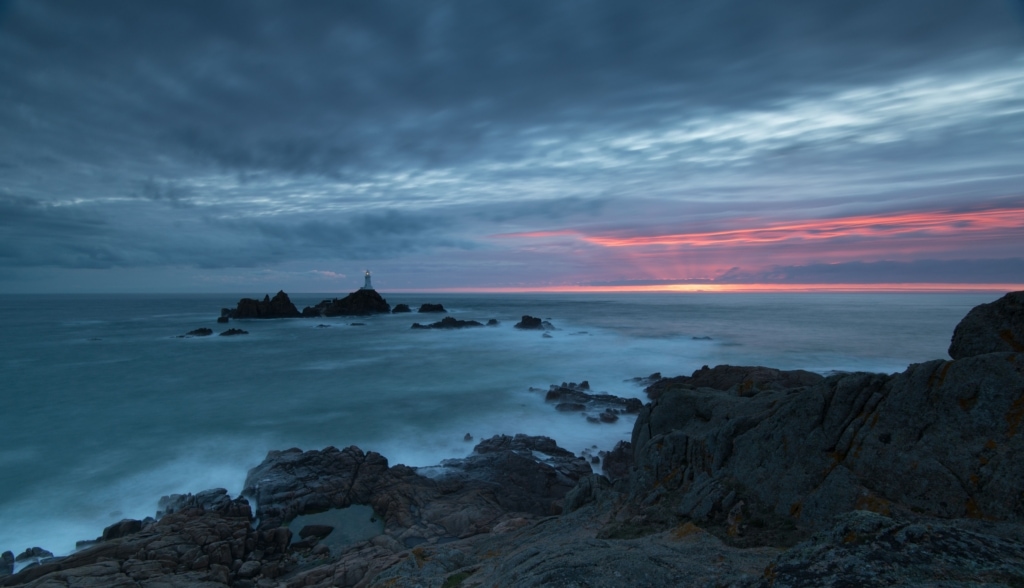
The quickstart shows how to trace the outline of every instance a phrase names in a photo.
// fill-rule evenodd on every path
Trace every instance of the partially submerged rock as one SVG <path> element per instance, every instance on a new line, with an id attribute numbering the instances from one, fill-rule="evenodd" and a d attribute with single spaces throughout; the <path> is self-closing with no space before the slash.
<path id="1" fill-rule="evenodd" d="M 423 303 L 418 310 L 419 313 L 443 313 L 447 312 L 442 304 L 426 303 Z"/>
<path id="2" fill-rule="evenodd" d="M 527 315 L 523 315 L 520 322 L 515 324 L 513 328 L 528 330 L 549 330 L 554 328 L 552 324 L 539 318 Z"/>
<path id="3" fill-rule="evenodd" d="M 416 329 L 458 329 L 470 327 L 481 327 L 485 325 L 475 320 L 461 320 L 448 316 L 437 322 L 425 325 L 418 323 L 414 323 L 411 328 Z"/>

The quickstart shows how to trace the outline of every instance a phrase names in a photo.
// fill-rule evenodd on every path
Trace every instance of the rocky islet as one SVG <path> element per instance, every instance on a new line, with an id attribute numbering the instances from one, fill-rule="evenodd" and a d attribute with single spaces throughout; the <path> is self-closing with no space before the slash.
<path id="1" fill-rule="evenodd" d="M 66 557 L 46 559 L 0 581 L 4 586 L 562 586 L 662 586 L 666 585 L 801 586 L 1021 585 L 1024 575 L 1024 354 L 1013 345 L 1022 329 L 1017 292 L 968 315 L 956 329 L 949 359 L 915 364 L 895 375 L 856 373 L 830 376 L 760 367 L 718 366 L 676 378 L 649 378 L 649 403 L 640 407 L 631 438 L 603 456 L 605 476 L 592 473 L 589 463 L 544 437 L 500 436 L 481 441 L 470 456 L 423 469 L 389 464 L 384 456 L 357 448 L 275 451 L 249 473 L 243 493 L 257 505 L 219 490 L 166 498 L 156 519 L 115 523 L 97 543 Z M 382 534 L 335 551 L 318 544 L 315 534 L 295 545 L 285 523 L 297 516 L 356 504 L 371 506 L 385 523 Z M 581 384 L 552 387 L 553 401 L 596 402 Z M 13 566 L 13 553 L 4 553 L 0 576 Z"/>

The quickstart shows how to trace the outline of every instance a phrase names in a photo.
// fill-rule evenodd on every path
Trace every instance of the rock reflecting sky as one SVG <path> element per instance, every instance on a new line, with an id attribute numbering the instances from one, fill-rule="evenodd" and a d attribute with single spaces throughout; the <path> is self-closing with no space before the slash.
<path id="1" fill-rule="evenodd" d="M 20 0 L 0 5 L 0 292 L 71 291 L 349 291 L 361 285 L 363 268 L 372 268 L 377 289 L 548 287 L 615 284 L 964 282 L 1024 284 L 1024 3 L 1019 0 L 693 1 L 652 2 L 525 0 L 322 2 Z"/>

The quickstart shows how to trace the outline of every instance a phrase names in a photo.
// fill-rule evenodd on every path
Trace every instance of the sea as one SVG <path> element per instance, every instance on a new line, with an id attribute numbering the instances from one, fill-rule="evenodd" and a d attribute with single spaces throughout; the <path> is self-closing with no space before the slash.
<path id="1" fill-rule="evenodd" d="M 240 494 L 248 470 L 261 462 L 269 450 L 357 446 L 386 456 L 391 464 L 427 466 L 469 454 L 475 442 L 497 434 L 547 435 L 574 452 L 594 455 L 630 438 L 634 418 L 626 416 L 613 424 L 594 424 L 578 413 L 561 413 L 543 399 L 551 384 L 588 381 L 593 391 L 647 400 L 637 379 L 659 372 L 665 376 L 688 375 L 705 365 L 756 365 L 819 372 L 900 372 L 912 363 L 948 357 L 946 351 L 955 325 L 975 305 L 997 299 L 1001 293 L 623 293 L 597 294 L 383 294 L 390 304 L 410 304 L 414 313 L 355 317 L 216 321 L 222 307 L 234 307 L 240 295 L 2 295 L 0 303 L 0 551 L 40 546 L 59 555 L 74 551 L 77 541 L 97 538 L 105 527 L 122 519 L 154 516 L 160 496 L 221 487 Z M 440 303 L 457 319 L 500 322 L 498 326 L 453 330 L 414 330 L 411 324 L 437 322 L 443 315 L 415 313 L 421 303 Z M 543 318 L 554 326 L 547 334 L 513 328 L 524 314 Z M 299 308 L 339 294 L 291 294 Z M 212 328 L 213 337 L 180 337 L 200 327 Z M 218 336 L 229 327 L 246 330 L 248 335 Z"/>

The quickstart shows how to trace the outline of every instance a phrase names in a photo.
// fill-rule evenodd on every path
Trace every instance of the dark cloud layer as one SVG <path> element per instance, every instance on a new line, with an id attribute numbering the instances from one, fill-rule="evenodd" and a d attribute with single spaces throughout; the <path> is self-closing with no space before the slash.
<path id="1" fill-rule="evenodd" d="M 1024 120 L 1024 8 L 1004 0 L 785 1 L 465 1 L 284 2 L 260 1 L 91 2 L 18 0 L 0 3 L 0 266 L 46 272 L 46 268 L 249 268 L 288 263 L 339 267 L 374 262 L 399 268 L 448 254 L 453 268 L 489 250 L 498 260 L 516 256 L 488 237 L 496 233 L 614 224 L 633 231 L 750 214 L 864 212 L 993 202 L 1021 198 Z M 599 260 L 579 275 L 601 276 Z"/>

